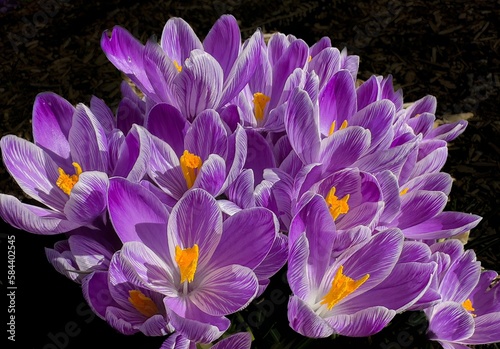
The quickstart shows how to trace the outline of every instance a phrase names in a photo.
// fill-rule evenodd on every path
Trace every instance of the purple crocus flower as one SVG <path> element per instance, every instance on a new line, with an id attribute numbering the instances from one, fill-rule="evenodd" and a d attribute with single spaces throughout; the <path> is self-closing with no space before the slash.
<path id="1" fill-rule="evenodd" d="M 214 341 L 229 327 L 229 321 L 225 316 L 244 308 L 253 300 L 259 290 L 259 280 L 254 270 L 262 263 L 271 250 L 278 233 L 278 224 L 273 213 L 263 207 L 243 210 L 223 221 L 221 211 L 215 199 L 208 192 L 197 188 L 186 193 L 173 208 L 170 214 L 156 196 L 140 185 L 131 183 L 124 179 L 114 178 L 110 180 L 108 203 L 111 220 L 119 237 L 124 243 L 120 253 L 120 260 L 126 275 L 130 275 L 136 284 L 164 295 L 164 304 L 172 326 L 182 335 L 192 341 L 206 343 Z"/>
<path id="2" fill-rule="evenodd" d="M 412 305 L 426 292 L 436 265 L 431 262 L 411 262 L 412 257 L 403 255 L 404 237 L 398 229 L 387 230 L 371 236 L 370 230 L 362 226 L 351 232 L 337 232 L 332 217 L 322 196 L 316 195 L 294 218 L 290 228 L 290 250 L 288 264 L 288 279 L 293 294 L 290 298 L 288 308 L 288 317 L 292 328 L 303 335 L 314 338 L 327 337 L 335 333 L 347 336 L 369 336 L 383 329 L 396 314 L 405 310 Z"/>
<path id="3" fill-rule="evenodd" d="M 148 336 L 162 336 L 172 332 L 173 328 L 168 323 L 168 319 L 163 301 L 163 295 L 137 285 L 131 282 L 130 276 L 125 273 L 119 257 L 119 251 L 112 256 L 108 271 L 96 271 L 84 279 L 82 286 L 84 297 L 93 311 L 101 318 L 108 322 L 115 329 L 124 334 L 128 335 L 140 332 Z"/>
<path id="4" fill-rule="evenodd" d="M 437 243 L 431 246 L 433 257 L 438 262 L 438 270 L 433 285 L 441 295 L 442 301 L 426 309 L 425 312 L 429 320 L 428 335 L 430 339 L 438 341 L 445 349 L 464 349 L 471 345 L 488 344 L 500 341 L 500 334 L 494 330 L 500 326 L 500 307 L 499 296 L 500 289 L 497 280 L 498 275 L 495 271 L 483 270 L 473 250 L 464 250 L 463 244 L 459 240 L 453 239 Z"/>
<path id="5" fill-rule="evenodd" d="M 166 104 L 157 104 L 147 115 L 146 126 L 154 134 L 150 137 L 152 146 L 148 174 L 152 181 L 170 197 L 171 207 L 188 189 L 203 188 L 215 197 L 223 193 L 236 178 L 241 171 L 245 162 L 247 141 L 246 134 L 241 126 L 237 126 L 233 134 L 228 130 L 217 112 L 213 110 L 205 110 L 199 114 L 192 124 L 185 120 L 175 108 Z M 169 119 L 169 128 L 165 127 L 165 119 Z"/>
<path id="6" fill-rule="evenodd" d="M 202 43 L 188 24 L 182 18 L 171 18 L 166 22 L 159 44 L 151 40 L 144 45 L 123 28 L 116 26 L 110 35 L 106 32 L 102 35 L 101 46 L 110 61 L 134 82 L 150 101 L 151 106 L 157 103 L 165 102 L 177 108 L 185 118 L 191 121 L 202 111 L 206 109 L 218 110 L 234 98 L 244 87 L 255 72 L 262 34 L 258 30 L 242 47 L 240 31 L 236 19 L 230 15 L 224 15 L 214 25 Z"/>
<path id="7" fill-rule="evenodd" d="M 112 143 L 117 146 L 115 162 L 110 161 L 111 154 L 105 128 L 91 110 L 83 104 L 78 104 L 76 108 L 63 98 L 53 93 L 40 93 L 35 100 L 32 119 L 34 144 L 13 135 L 4 136 L 0 141 L 4 164 L 11 175 L 27 195 L 49 208 L 45 208 L 23 203 L 13 196 L 0 194 L 0 216 L 14 227 L 37 234 L 57 234 L 70 231 L 81 226 L 86 226 L 99 229 L 105 226 L 106 195 L 108 184 L 108 175 L 125 176 L 138 182 L 144 176 L 146 160 L 149 156 L 149 146 L 144 131 L 137 127 L 133 127 L 127 136 L 118 143 Z"/>

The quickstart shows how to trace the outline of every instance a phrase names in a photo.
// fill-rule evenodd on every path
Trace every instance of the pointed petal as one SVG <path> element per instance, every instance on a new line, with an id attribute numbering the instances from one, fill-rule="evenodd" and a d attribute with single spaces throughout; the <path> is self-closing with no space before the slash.
<path id="1" fill-rule="evenodd" d="M 151 248 L 154 252 L 160 256 L 165 256 L 168 249 L 166 230 L 168 218 L 168 213 L 164 205 L 150 192 L 140 184 L 136 184 L 122 178 L 112 178 L 110 181 L 108 195 L 108 208 L 111 221 L 116 232 L 122 242 L 137 241 L 142 242 Z"/>
<path id="2" fill-rule="evenodd" d="M 143 179 L 147 172 L 148 168 L 148 163 L 150 159 L 150 153 L 151 149 L 150 142 L 147 132 L 143 127 L 137 125 L 133 125 L 120 147 L 118 159 L 113 174 L 115 176 L 119 176 L 124 177 L 133 182 L 138 182 Z"/>
<path id="3" fill-rule="evenodd" d="M 57 161 L 68 161 L 70 157 L 70 149 L 68 141 L 68 137 L 73 115 L 75 108 L 66 100 L 62 97 L 52 92 L 43 92 L 36 96 L 33 108 L 32 121 L 32 130 L 34 143 L 44 149 Z"/>
<path id="4" fill-rule="evenodd" d="M 206 161 L 210 154 L 217 154 L 224 158 L 227 153 L 227 133 L 218 113 L 214 110 L 204 110 L 200 113 L 199 113 L 186 134 L 183 148 L 200 157 L 202 161 Z"/>
<path id="5" fill-rule="evenodd" d="M 10 195 L 0 194 L 0 217 L 15 228 L 27 231 L 31 233 L 45 235 L 51 235 L 63 233 L 78 228 L 80 225 L 74 222 L 68 221 L 63 214 L 39 207 L 21 203 L 18 199 Z"/>
<path id="6" fill-rule="evenodd" d="M 437 304 L 432 310 L 432 312 L 429 318 L 429 324 L 428 335 L 430 340 L 439 340 L 455 342 L 462 342 L 471 336 L 474 332 L 474 320 L 471 314 L 459 303 L 447 301 Z"/>
<path id="7" fill-rule="evenodd" d="M 379 332 L 385 327 L 386 327 L 396 314 L 396 312 L 383 307 L 375 307 L 371 308 L 365 309 L 353 314 L 343 314 L 334 316 L 326 319 L 328 323 L 333 329 L 337 333 L 344 336 L 355 337 L 367 337 Z"/>
<path id="8" fill-rule="evenodd" d="M 229 336 L 222 340 L 216 343 L 212 348 L 213 349 L 251 349 L 252 335 L 248 332 L 241 332 Z"/>
<path id="9" fill-rule="evenodd" d="M 187 22 L 180 18 L 175 17 L 169 19 L 164 26 L 161 37 L 161 46 L 169 58 L 176 61 L 179 65 L 183 64 L 185 59 L 189 57 L 191 51 L 198 49 L 203 49 L 203 45 Z"/>
<path id="10" fill-rule="evenodd" d="M 178 158 L 180 157 L 185 149 L 184 144 L 184 139 L 190 125 L 188 121 L 182 115 L 179 110 L 171 105 L 164 103 L 158 103 L 149 112 L 145 121 L 145 126 L 148 131 L 155 136 L 168 143 L 175 152 Z"/>
<path id="11" fill-rule="evenodd" d="M 331 336 L 334 332 L 334 331 L 325 320 L 320 317 L 301 299 L 293 295 L 290 298 L 288 305 L 288 318 L 290 326 L 293 330 L 305 336 L 313 338 L 323 338 Z"/>
<path id="12" fill-rule="evenodd" d="M 108 144 L 106 134 L 104 129 L 92 112 L 88 107 L 80 103 L 77 105 L 76 110 L 73 116 L 73 120 L 68 139 L 70 144 L 72 160 L 80 165 L 83 171 L 96 171 L 107 172 L 108 168 Z"/>
<path id="13" fill-rule="evenodd" d="M 6 135 L 0 140 L 0 144 L 4 164 L 12 177 L 26 194 L 42 203 L 59 211 L 62 211 L 68 198 L 66 194 L 56 186 L 56 182 L 59 176 L 58 169 L 58 165 L 40 148 L 34 144 L 24 139 L 11 135 Z M 64 168 L 69 173 L 70 169 Z"/>

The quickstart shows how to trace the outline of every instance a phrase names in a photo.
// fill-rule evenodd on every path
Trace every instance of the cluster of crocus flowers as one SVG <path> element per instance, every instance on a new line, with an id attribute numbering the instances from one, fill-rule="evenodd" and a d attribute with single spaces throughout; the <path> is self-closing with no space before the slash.
<path id="1" fill-rule="evenodd" d="M 445 211 L 453 178 L 442 170 L 447 154 L 447 144 L 465 130 L 466 121 L 434 127 L 436 99 L 429 95 L 404 108 L 402 92 L 394 90 L 391 77 L 374 76 L 359 85 L 356 80 L 359 58 L 331 46 L 327 37 L 310 46 L 294 36 L 274 33 L 267 42 L 259 30 L 243 42 L 235 17 L 224 14 L 201 42 L 186 21 L 174 17 L 166 23 L 159 42 L 152 39 L 143 44 L 120 26 L 102 35 L 101 46 L 108 59 L 141 91 L 137 95 L 127 83 L 122 84 L 122 98 L 115 113 L 99 98 L 75 106 L 53 93 L 38 94 L 33 111 L 33 143 L 8 134 L 0 142 L 4 164 L 25 193 L 46 207 L 25 204 L 11 196 L 0 194 L 0 216 L 14 227 L 36 234 L 63 234 L 67 237 L 45 252 L 56 270 L 82 285 L 84 297 L 95 313 L 124 335 L 140 332 L 148 336 L 166 336 L 162 348 L 195 348 L 197 343 L 215 343 L 213 348 L 250 348 L 252 338 L 244 332 L 221 339 L 231 325 L 228 316 L 246 308 L 253 301 L 262 295 L 274 275 L 285 271 L 290 289 L 288 308 L 289 326 L 303 337 L 319 338 L 337 335 L 357 337 L 373 335 L 386 327 L 396 314 L 406 311 L 423 311 L 429 319 L 428 337 L 449 348 L 500 341 L 496 326 L 500 325 L 500 306 L 495 272 L 482 270 L 472 251 L 466 251 L 454 237 L 476 227 L 481 217 L 468 213 Z"/>

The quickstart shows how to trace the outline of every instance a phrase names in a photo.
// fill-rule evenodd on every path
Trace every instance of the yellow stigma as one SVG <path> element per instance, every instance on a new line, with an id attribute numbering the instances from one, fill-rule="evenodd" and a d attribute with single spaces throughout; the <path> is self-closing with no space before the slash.
<path id="1" fill-rule="evenodd" d="M 74 166 L 75 170 L 75 174 L 71 175 L 66 174 L 62 168 L 58 168 L 59 176 L 56 182 L 57 187 L 59 187 L 62 191 L 68 195 L 70 195 L 71 190 L 78 181 L 79 180 L 79 176 L 82 172 L 82 170 L 79 164 L 73 161 L 72 165 Z"/>
<path id="2" fill-rule="evenodd" d="M 327 305 L 328 310 L 331 310 L 336 304 L 359 288 L 369 278 L 369 274 L 367 274 L 358 280 L 354 280 L 347 276 L 343 274 L 343 266 L 340 266 L 337 271 L 335 276 L 332 282 L 332 286 L 328 292 L 324 297 L 320 303 Z"/>
<path id="3" fill-rule="evenodd" d="M 180 282 L 183 283 L 186 281 L 188 282 L 192 282 L 197 268 L 198 259 L 199 255 L 199 249 L 197 244 L 194 244 L 194 246 L 190 248 L 183 249 L 177 245 L 175 249 L 175 259 L 179 267 L 180 271 Z"/>
<path id="4" fill-rule="evenodd" d="M 262 93 L 258 92 L 253 94 L 254 98 L 253 100 L 254 104 L 254 111 L 257 121 L 262 121 L 264 117 L 264 111 L 267 104 L 270 100 L 270 97 Z"/>
<path id="5" fill-rule="evenodd" d="M 336 125 L 336 121 L 333 121 L 330 127 L 329 134 L 328 134 L 329 136 L 333 134 L 335 131 Z M 348 125 L 348 124 L 347 120 L 344 120 L 341 125 L 339 129 L 340 130 L 345 129 Z"/>
<path id="6" fill-rule="evenodd" d="M 196 179 L 198 172 L 202 165 L 202 161 L 200 157 L 196 155 L 191 153 L 185 149 L 183 154 L 180 158 L 180 164 L 184 178 L 185 178 L 188 189 L 192 187 Z"/>
<path id="7" fill-rule="evenodd" d="M 148 297 L 144 295 L 141 291 L 137 290 L 129 290 L 129 296 L 128 300 L 134 307 L 138 311 L 143 315 L 149 318 L 150 317 L 156 314 L 159 314 L 159 311 L 155 303 Z"/>
<path id="8" fill-rule="evenodd" d="M 462 305 L 464 308 L 466 310 L 472 314 L 471 315 L 474 317 L 478 316 L 476 315 L 471 313 L 473 312 L 475 311 L 475 308 L 474 308 L 470 299 L 466 299 L 462 304 Z"/>
<path id="9" fill-rule="evenodd" d="M 346 214 L 349 210 L 348 201 L 350 197 L 349 193 L 339 200 L 337 196 L 335 196 L 336 188 L 332 187 L 328 193 L 325 199 L 329 209 L 330 213 L 335 221 L 338 218 L 340 214 Z"/>
<path id="10" fill-rule="evenodd" d="M 310 54 L 308 57 L 308 62 L 311 62 L 312 61 L 312 57 Z"/>
<path id="11" fill-rule="evenodd" d="M 405 188 L 402 190 L 401 191 L 399 195 L 402 196 L 406 194 L 408 192 L 409 188 L 407 188 L 409 187 Z"/>
<path id="12" fill-rule="evenodd" d="M 173 63 L 175 67 L 178 71 L 179 72 L 183 71 L 182 70 L 182 66 L 178 64 L 179 63 L 175 60 L 173 60 Z"/>

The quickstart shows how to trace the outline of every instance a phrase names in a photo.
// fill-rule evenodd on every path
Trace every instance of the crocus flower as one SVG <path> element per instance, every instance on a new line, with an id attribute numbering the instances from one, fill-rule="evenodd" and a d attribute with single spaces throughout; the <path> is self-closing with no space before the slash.
<path id="1" fill-rule="evenodd" d="M 176 109 L 166 104 L 157 104 L 149 113 L 146 122 L 146 127 L 152 131 L 151 140 L 151 155 L 148 170 L 150 179 L 169 196 L 171 202 L 176 203 L 188 189 L 203 188 L 215 197 L 223 193 L 236 178 L 241 171 L 245 162 L 246 152 L 246 134 L 240 125 L 230 134 L 216 111 L 208 110 L 201 112 L 192 124 L 185 120 Z M 165 118 L 170 121 L 170 127 L 163 126 Z"/>
<path id="2" fill-rule="evenodd" d="M 288 279 L 293 294 L 290 298 L 288 308 L 288 316 L 291 328 L 306 336 L 315 338 L 326 337 L 336 333 L 347 336 L 369 336 L 383 329 L 395 315 L 415 303 L 426 291 L 429 286 L 436 263 L 408 263 L 408 256 L 402 257 L 404 237 L 398 229 L 387 230 L 371 236 L 370 229 L 360 226 L 356 232 L 342 233 L 336 232 L 333 219 L 323 198 L 317 195 L 295 216 L 290 228 L 290 250 L 288 264 Z M 339 250 L 342 245 L 346 246 Z"/>
<path id="3" fill-rule="evenodd" d="M 442 301 L 424 310 L 429 320 L 428 337 L 439 342 L 445 349 L 464 349 L 471 345 L 488 344 L 500 341 L 500 334 L 495 330 L 500 324 L 500 304 L 498 300 L 499 292 L 498 282 L 494 282 L 498 276 L 496 272 L 482 269 L 473 250 L 464 250 L 463 244 L 459 240 L 452 239 L 431 245 L 434 259 L 438 262 L 438 273 L 436 273 L 434 286 L 441 295 Z"/>
<path id="4" fill-rule="evenodd" d="M 110 151 L 105 129 L 90 109 L 81 103 L 75 107 L 63 98 L 53 93 L 43 93 L 38 95 L 34 105 L 32 122 L 34 143 L 12 135 L 4 136 L 0 141 L 4 163 L 8 171 L 26 194 L 47 207 L 45 208 L 23 203 L 13 196 L 0 194 L 0 216 L 14 227 L 38 234 L 57 234 L 70 231 L 81 226 L 86 226 L 98 229 L 106 225 L 105 211 L 108 174 L 127 177 L 138 182 L 145 174 L 145 164 L 149 154 L 149 148 L 145 134 L 139 127 L 133 127 L 127 136 L 116 144 L 118 157 L 115 163 L 110 162 Z"/>
<path id="5" fill-rule="evenodd" d="M 260 265 L 270 251 L 277 236 L 278 225 L 273 213 L 263 207 L 243 210 L 223 221 L 221 211 L 215 199 L 207 192 L 198 188 L 187 192 L 178 202 L 169 214 L 164 204 L 153 194 L 140 185 L 131 183 L 124 179 L 114 178 L 110 180 L 108 200 L 110 216 L 117 233 L 124 243 L 120 253 L 120 258 L 125 274 L 132 275 L 136 284 L 164 295 L 165 307 L 172 326 L 187 339 L 197 342 L 207 343 L 215 340 L 229 327 L 229 321 L 225 316 L 245 308 L 259 291 L 259 281 L 254 269 Z"/>
<path id="6" fill-rule="evenodd" d="M 82 286 L 84 297 L 93 311 L 101 318 L 105 320 L 114 328 L 124 334 L 128 335 L 140 332 L 148 336 L 162 336 L 174 331 L 168 323 L 168 319 L 163 302 L 163 295 L 142 287 L 135 285 L 124 272 L 119 256 L 119 251 L 112 257 L 108 271 L 96 271 L 84 279 Z"/>
<path id="7" fill-rule="evenodd" d="M 144 45 L 123 28 L 116 26 L 109 36 L 107 32 L 102 35 L 101 46 L 108 59 L 134 82 L 150 101 L 151 106 L 157 103 L 164 102 L 177 108 L 185 118 L 191 121 L 202 111 L 206 109 L 219 110 L 236 96 L 245 86 L 255 71 L 263 35 L 258 30 L 242 47 L 240 30 L 235 18 L 230 15 L 224 15 L 214 25 L 202 43 L 188 24 L 180 18 L 171 18 L 166 22 L 159 44 L 151 40 Z"/>

